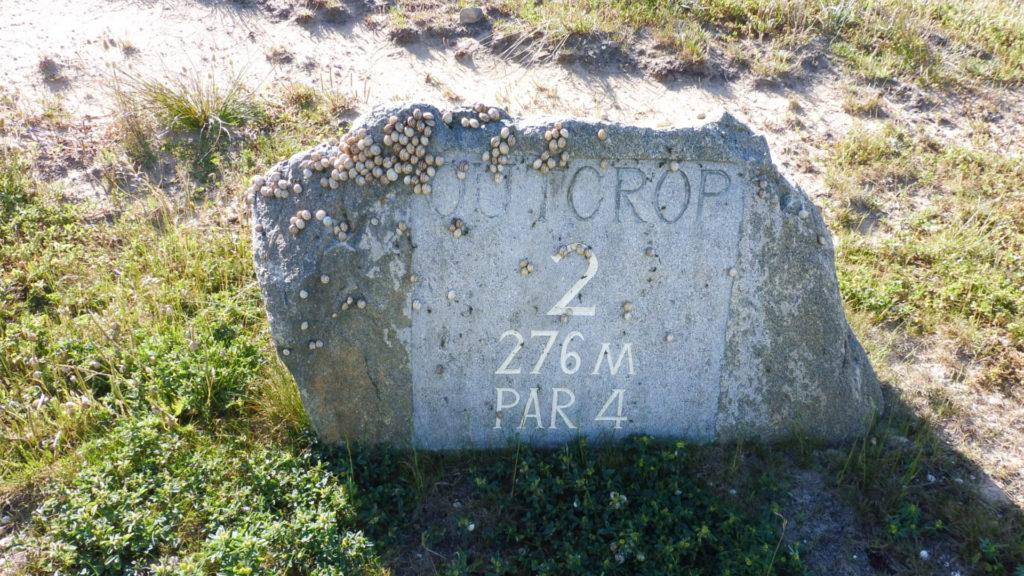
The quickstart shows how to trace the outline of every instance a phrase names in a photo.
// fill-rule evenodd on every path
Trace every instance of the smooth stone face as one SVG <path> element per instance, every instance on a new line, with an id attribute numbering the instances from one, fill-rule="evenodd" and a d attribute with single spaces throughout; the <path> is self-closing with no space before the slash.
<path id="1" fill-rule="evenodd" d="M 583 436 L 608 440 L 637 433 L 702 441 L 742 437 L 780 437 L 798 432 L 834 440 L 862 431 L 880 404 L 878 383 L 864 353 L 846 323 L 838 291 L 831 240 L 818 211 L 803 192 L 787 183 L 772 165 L 765 142 L 727 114 L 694 128 L 663 130 L 554 118 L 489 120 L 478 129 L 463 126 L 463 119 L 481 122 L 480 111 L 459 108 L 446 126 L 439 110 L 423 105 L 378 110 L 354 123 L 350 135 L 364 128 L 372 142 L 317 146 L 272 169 L 280 176 L 254 188 L 254 256 L 276 346 L 297 382 L 310 420 L 324 440 L 380 442 L 439 449 L 505 446 L 513 438 L 548 446 Z M 443 165 L 416 168 L 432 193 L 415 195 L 396 156 L 404 150 L 384 143 L 384 133 L 399 134 L 387 119 L 394 114 L 419 139 L 426 124 L 406 121 L 414 108 L 434 115 L 428 143 L 419 152 L 444 158 Z M 377 166 L 380 176 L 365 185 L 330 179 L 335 168 L 309 164 L 319 156 L 343 168 L 347 156 L 358 175 L 360 150 L 365 171 Z M 293 235 L 287 229 L 306 210 L 349 228 L 341 237 L 314 217 Z M 556 159 L 545 174 L 533 167 L 546 149 Z M 290 191 L 286 199 L 272 195 L 278 179 Z M 557 122 L 566 132 L 547 141 Z"/>

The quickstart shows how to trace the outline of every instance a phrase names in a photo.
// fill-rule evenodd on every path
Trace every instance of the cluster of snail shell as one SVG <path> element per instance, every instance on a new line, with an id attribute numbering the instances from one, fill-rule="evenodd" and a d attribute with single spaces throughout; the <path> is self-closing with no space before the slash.
<path id="1" fill-rule="evenodd" d="M 314 218 L 338 237 L 340 241 L 346 241 L 349 228 L 349 224 L 342 220 L 336 220 L 329 215 L 325 210 L 317 210 L 315 214 L 305 209 L 300 209 L 296 214 L 289 219 L 289 232 L 293 235 L 298 235 L 298 233 L 306 228 L 307 224 Z"/>
<path id="2" fill-rule="evenodd" d="M 449 227 L 449 231 L 455 239 L 459 239 L 469 231 L 465 226 L 465 224 L 462 219 L 458 218 L 454 218 L 451 223 Z"/>
<path id="3" fill-rule="evenodd" d="M 534 272 L 535 269 L 533 264 L 526 259 L 522 259 L 519 264 L 520 274 L 524 277 Z"/>
<path id="4" fill-rule="evenodd" d="M 383 144 L 390 147 L 397 160 L 394 166 L 385 172 L 388 182 L 396 182 L 400 177 L 405 185 L 411 187 L 414 194 L 431 194 L 431 181 L 437 169 L 444 164 L 444 157 L 434 156 L 427 151 L 436 122 L 433 113 L 416 108 L 403 121 L 396 115 L 390 116 L 387 123 L 383 128 Z"/>
<path id="5" fill-rule="evenodd" d="M 562 258 L 574 252 L 578 255 L 585 257 L 588 260 L 593 257 L 593 252 L 592 248 L 582 243 L 573 243 L 565 246 L 561 246 L 558 251 L 559 257 Z"/>
<path id="6" fill-rule="evenodd" d="M 556 122 L 553 127 L 545 132 L 544 137 L 546 144 L 546 149 L 541 153 L 540 157 L 534 160 L 532 167 L 544 174 L 557 167 L 564 168 L 568 166 L 569 157 L 568 152 L 564 150 L 568 144 L 569 132 L 560 122 Z"/>
<path id="7" fill-rule="evenodd" d="M 351 181 L 360 187 L 376 181 L 385 184 L 401 180 L 418 194 L 424 192 L 423 185 L 428 183 L 436 167 L 443 165 L 444 159 L 427 153 L 431 132 L 435 124 L 434 115 L 416 108 L 402 123 L 398 116 L 391 116 L 383 129 L 383 143 L 377 143 L 367 128 L 362 128 L 339 140 L 335 138 L 329 139 L 326 152 L 315 151 L 300 165 L 303 181 L 310 181 L 319 173 L 321 187 L 338 189 L 341 183 Z M 261 193 L 264 197 L 287 198 L 290 191 L 300 195 L 303 191 L 301 183 L 292 182 L 278 171 L 273 171 L 267 177 L 255 176 L 252 181 L 251 193 Z M 387 155 L 381 144 L 393 153 Z"/>
<path id="8" fill-rule="evenodd" d="M 428 151 L 437 120 L 433 112 L 415 108 L 407 114 L 390 116 L 381 130 L 383 134 L 378 142 L 367 128 L 360 128 L 339 139 L 331 137 L 325 149 L 315 151 L 300 164 L 301 181 L 294 181 L 279 168 L 263 176 L 253 176 L 250 190 L 252 199 L 257 194 L 270 198 L 288 198 L 290 194 L 303 194 L 303 183 L 313 181 L 319 173 L 322 188 L 338 189 L 342 183 L 351 182 L 361 187 L 374 182 L 382 184 L 401 183 L 411 188 L 413 194 L 431 194 L 433 177 L 446 160 Z M 559 121 L 544 133 L 545 149 L 531 166 L 543 173 L 568 166 L 569 156 L 567 150 L 569 131 Z M 512 126 L 503 126 L 490 140 L 490 149 L 481 155 L 496 183 L 502 183 L 511 150 L 518 144 Z M 479 129 L 502 120 L 502 111 L 477 102 L 469 113 L 460 113 L 459 121 L 465 129 Z M 347 241 L 350 225 L 342 218 L 334 217 L 319 209 L 314 217 L 342 241 Z M 288 230 L 293 235 L 297 235 L 311 225 L 313 215 L 307 210 L 299 210 L 289 221 Z M 471 166 L 463 160 L 456 169 L 456 177 L 463 181 Z M 439 119 L 449 126 L 456 120 L 453 111 L 444 111 Z M 603 141 L 608 136 L 602 127 L 596 136 Z"/>
<path id="9" fill-rule="evenodd" d="M 287 179 L 279 171 L 272 171 L 265 177 L 257 175 L 252 178 L 251 183 L 250 193 L 254 194 L 258 193 L 267 198 L 277 198 L 281 199 L 288 198 L 290 192 L 301 193 L 302 189 L 301 183 L 294 183 Z"/>
<path id="10" fill-rule="evenodd" d="M 500 129 L 499 135 L 495 136 L 490 139 L 490 152 L 483 152 L 482 159 L 485 162 L 489 162 L 488 171 L 494 175 L 494 181 L 500 184 L 503 180 L 504 167 L 508 161 L 508 155 L 510 151 L 516 144 L 516 137 L 511 131 L 510 127 L 505 126 Z"/>
<path id="11" fill-rule="evenodd" d="M 498 122 L 501 118 L 501 113 L 499 109 L 494 107 L 489 108 L 480 102 L 473 105 L 473 111 L 477 116 L 465 116 L 460 119 L 462 127 L 472 129 L 479 129 L 492 122 Z M 453 121 L 453 117 L 451 112 L 444 112 L 442 119 L 449 126 Z"/>

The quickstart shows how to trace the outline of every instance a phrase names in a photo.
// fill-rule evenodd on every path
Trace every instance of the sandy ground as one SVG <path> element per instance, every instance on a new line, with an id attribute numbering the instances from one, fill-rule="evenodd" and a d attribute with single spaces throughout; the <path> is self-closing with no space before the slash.
<path id="1" fill-rule="evenodd" d="M 686 125 L 723 107 L 765 136 L 782 171 L 821 203 L 827 198 L 818 159 L 826 143 L 845 134 L 857 121 L 841 109 L 848 83 L 821 55 L 801 63 L 793 77 L 768 83 L 740 75 L 726 79 L 723 74 L 659 81 L 634 71 L 624 71 L 612 60 L 601 66 L 539 62 L 526 66 L 498 57 L 485 43 L 487 38 L 431 36 L 401 47 L 392 42 L 385 27 L 374 26 L 376 11 L 356 6 L 333 24 L 320 19 L 303 26 L 277 12 L 270 1 L 231 2 L 172 0 L 54 0 L 42 5 L 34 0 L 3 0 L 0 4 L 0 96 L 33 113 L 60 104 L 69 114 L 69 133 L 81 140 L 83 150 L 93 148 L 114 113 L 109 86 L 115 70 L 149 78 L 172 75 L 184 70 L 200 70 L 225 79 L 241 73 L 250 87 L 272 92 L 295 82 L 350 95 L 361 112 L 388 101 L 425 101 L 444 106 L 478 101 L 502 106 L 514 115 L 556 112 L 652 126 Z M 793 517 L 818 520 L 791 523 L 788 538 L 801 539 L 822 574 L 874 574 L 862 540 L 852 529 L 852 513 L 825 490 L 825 480 L 814 471 L 801 471 L 789 505 Z M 959 102 L 930 99 L 912 87 L 888 92 L 885 106 L 902 121 L 920 123 L 943 138 L 958 139 L 968 132 Z M 949 429 L 954 447 L 971 456 L 996 479 L 994 499 L 1012 497 L 1018 506 L 1024 506 L 1020 451 L 991 454 L 982 441 Z M 85 153 L 76 158 L 73 145 L 67 154 L 76 160 L 52 175 L 71 197 L 101 197 L 104 192 L 94 170 L 96 159 Z M 893 367 L 907 382 L 948 381 L 948 370 L 925 359 Z M 8 136 L 0 136 L 19 146 L 33 146 L 47 135 L 31 131 Z M 1020 142 L 1021 124 L 1010 119 L 999 134 L 1009 142 Z M 1000 416 L 1001 425 L 1021 424 L 1024 414 Z M 451 29 L 458 29 L 458 13 L 441 14 Z M 995 109 L 1009 106 L 1001 99 Z"/>
<path id="2" fill-rule="evenodd" d="M 515 115 L 555 112 L 654 126 L 685 125 L 696 122 L 697 116 L 723 108 L 764 133 L 785 168 L 806 164 L 808 140 L 845 131 L 851 123 L 836 95 L 839 76 L 829 72 L 814 72 L 814 81 L 798 81 L 758 90 L 753 80 L 725 81 L 720 78 L 690 78 L 665 83 L 607 66 L 596 69 L 582 65 L 534 64 L 526 67 L 500 58 L 474 38 L 432 38 L 403 47 L 392 44 L 385 29 L 374 30 L 364 22 L 375 13 L 367 10 L 348 14 L 337 24 L 314 23 L 304 26 L 275 17 L 259 5 L 222 3 L 85 0 L 56 0 L 42 9 L 32 0 L 5 0 L 0 6 L 4 32 L 0 37 L 0 82 L 5 90 L 19 93 L 23 101 L 38 105 L 60 101 L 75 119 L 86 125 L 103 124 L 112 112 L 109 84 L 115 69 L 143 77 L 170 76 L 184 69 L 207 71 L 224 81 L 241 73 L 249 86 L 270 91 L 297 82 L 354 96 L 363 110 L 388 101 L 425 101 L 442 104 L 482 102 L 500 105 Z M 797 134 L 785 129 L 796 107 L 805 130 Z M 43 62 L 54 62 L 60 79 L 47 82 Z M 69 186 L 89 186 L 88 181 L 68 182 Z M 457 13 L 446 15 L 455 27 Z M 812 195 L 817 182 L 806 182 Z"/>

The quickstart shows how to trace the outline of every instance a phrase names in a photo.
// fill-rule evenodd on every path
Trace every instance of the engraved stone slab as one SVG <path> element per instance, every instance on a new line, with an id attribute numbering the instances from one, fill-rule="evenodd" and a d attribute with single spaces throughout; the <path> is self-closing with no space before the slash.
<path id="1" fill-rule="evenodd" d="M 383 442 L 439 449 L 505 446 L 513 438 L 539 444 L 557 444 L 581 435 L 603 440 L 638 433 L 702 440 L 741 437 L 777 437 L 798 431 L 833 440 L 862 430 L 880 403 L 878 383 L 864 353 L 846 323 L 838 291 L 831 240 L 818 210 L 802 191 L 786 182 L 773 167 L 765 142 L 727 114 L 692 128 L 653 130 L 610 123 L 550 118 L 512 119 L 500 110 L 478 106 L 445 112 L 423 105 L 380 109 L 357 121 L 346 136 L 297 155 L 253 181 L 254 257 L 275 345 L 297 382 L 310 421 L 325 440 Z"/>

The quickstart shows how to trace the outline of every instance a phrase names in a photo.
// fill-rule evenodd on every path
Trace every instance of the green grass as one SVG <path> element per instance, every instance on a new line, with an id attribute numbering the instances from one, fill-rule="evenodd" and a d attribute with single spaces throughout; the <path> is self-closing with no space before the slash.
<path id="1" fill-rule="evenodd" d="M 27 475 L 74 449 L 80 439 L 115 415 L 157 409 L 181 418 L 206 420 L 236 415 L 244 392 L 265 365 L 265 328 L 245 243 L 237 231 L 171 225 L 161 206 L 127 214 L 113 225 L 82 223 L 77 207 L 57 201 L 44 190 L 30 190 L 18 185 L 3 190 L 0 260 L 3 264 L 0 341 L 5 351 L 0 376 L 3 388 L 5 438 L 0 439 L 0 478 Z M 6 172 L 24 169 L 18 159 Z"/>
<path id="2" fill-rule="evenodd" d="M 125 153 L 132 162 L 142 168 L 152 168 L 158 159 L 162 148 L 170 148 L 181 157 L 182 164 L 192 169 L 193 174 L 205 175 L 217 168 L 225 146 L 247 126 L 260 124 L 264 118 L 261 101 L 246 79 L 244 70 L 226 79 L 219 78 L 213 73 L 204 74 L 196 71 L 185 71 L 162 78 L 138 76 L 123 70 L 117 70 L 111 75 L 108 89 L 117 109 L 116 128 L 121 137 Z M 159 140 L 169 138 L 168 145 L 177 142 L 178 146 L 162 146 Z"/>
<path id="3" fill-rule="evenodd" d="M 1009 348 L 1024 344 L 1024 264 L 1019 256 L 1024 250 L 1024 197 L 1018 184 L 1024 176 L 1024 158 L 1004 155 L 981 135 L 975 143 L 947 145 L 914 135 L 899 126 L 888 124 L 878 129 L 859 128 L 835 145 L 826 180 L 842 199 L 836 213 L 840 231 L 840 284 L 845 300 L 856 310 L 872 313 L 878 321 L 896 322 L 928 334 L 959 324 L 1010 336 Z M 861 220 L 879 205 L 902 217 L 883 220 L 884 234 L 864 236 L 855 231 Z"/>
<path id="4" fill-rule="evenodd" d="M 197 132 L 207 138 L 218 140 L 223 136 L 230 136 L 230 130 L 256 118 L 259 112 L 255 93 L 243 80 L 244 71 L 222 83 L 211 74 L 205 76 L 197 72 L 177 74 L 163 79 L 136 77 L 121 71 L 114 81 L 125 84 L 124 90 L 135 97 L 135 103 L 158 118 L 168 129 Z"/>
<path id="5" fill-rule="evenodd" d="M 676 36 L 684 59 L 704 61 L 708 44 L 721 48 L 730 58 L 762 76 L 777 76 L 794 71 L 793 56 L 823 46 L 866 80 L 885 82 L 895 79 L 926 85 L 966 86 L 981 83 L 1018 86 L 1024 79 L 1024 6 L 1019 2 L 930 0 L 854 2 L 847 0 L 703 0 L 681 3 L 654 0 L 570 1 L 497 0 L 492 4 L 509 19 L 498 22 L 503 31 L 524 34 L 558 47 L 569 38 L 598 35 L 630 43 L 652 32 L 657 37 Z"/>
<path id="6" fill-rule="evenodd" d="M 264 100 L 258 104 L 276 112 L 276 122 L 258 125 L 241 146 L 222 149 L 209 159 L 224 166 L 224 179 L 194 183 L 184 174 L 186 193 L 176 198 L 151 185 L 140 190 L 110 190 L 118 207 L 114 221 L 84 222 L 89 206 L 64 203 L 56 191 L 32 177 L 31 158 L 16 152 L 0 157 L 0 343 L 5 354 L 0 359 L 0 401 L 6 406 L 0 417 L 5 434 L 0 439 L 0 481 L 24 480 L 74 451 L 81 441 L 104 429 L 113 417 L 155 411 L 166 413 L 184 423 L 239 419 L 255 403 L 257 409 L 293 417 L 282 425 L 267 417 L 263 423 L 291 436 L 302 423 L 296 396 L 271 361 L 265 318 L 251 263 L 248 237 L 243 228 L 218 224 L 222 211 L 237 209 L 244 180 L 273 160 L 290 155 L 338 126 L 345 100 L 331 92 L 312 89 L 297 107 Z M 146 133 L 147 148 L 187 158 L 189 144 L 169 133 L 162 138 Z M 137 142 L 129 138 L 107 153 L 129 155 Z M 254 394 L 253 387 L 263 378 L 271 384 Z"/>

